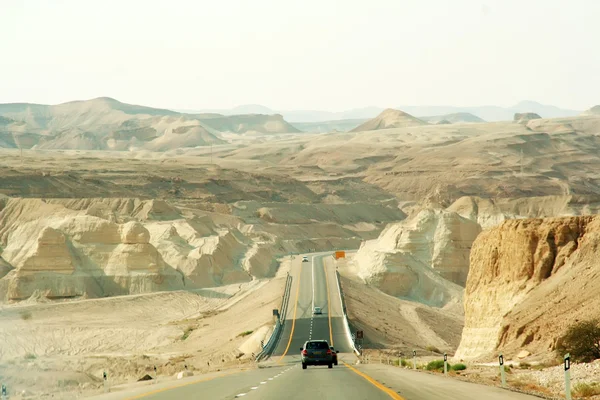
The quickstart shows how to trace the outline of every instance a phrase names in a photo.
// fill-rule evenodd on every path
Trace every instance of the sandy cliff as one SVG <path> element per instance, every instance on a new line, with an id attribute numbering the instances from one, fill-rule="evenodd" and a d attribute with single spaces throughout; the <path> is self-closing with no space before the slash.
<path id="1" fill-rule="evenodd" d="M 569 324 L 576 321 L 600 316 L 600 285 L 598 281 L 600 270 L 597 263 L 600 241 L 600 216 L 582 216 L 578 217 L 543 219 L 511 220 L 481 233 L 474 243 L 471 253 L 470 271 L 465 292 L 465 326 L 456 358 L 475 359 L 489 358 L 502 351 L 510 358 L 524 348 L 535 354 L 550 355 L 556 346 L 557 338 L 564 333 Z"/>

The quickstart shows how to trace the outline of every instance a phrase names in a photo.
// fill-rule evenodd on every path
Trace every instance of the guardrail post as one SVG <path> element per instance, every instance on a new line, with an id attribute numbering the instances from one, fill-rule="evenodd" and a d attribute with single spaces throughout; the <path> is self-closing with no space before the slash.
<path id="1" fill-rule="evenodd" d="M 444 375 L 448 376 L 447 375 L 447 355 L 448 354 L 444 353 Z"/>
<path id="2" fill-rule="evenodd" d="M 503 354 L 500 354 L 499 357 L 499 361 L 501 377 L 502 387 L 505 388 L 506 388 L 506 380 L 504 363 Z"/>
<path id="3" fill-rule="evenodd" d="M 567 353 L 564 357 L 564 362 L 565 384 L 565 390 L 566 400 L 570 400 L 572 399 L 571 395 L 570 374 L 570 364 L 571 366 L 570 357 L 570 353 Z"/>
<path id="4" fill-rule="evenodd" d="M 416 350 L 413 350 L 413 369 L 416 370 Z"/>

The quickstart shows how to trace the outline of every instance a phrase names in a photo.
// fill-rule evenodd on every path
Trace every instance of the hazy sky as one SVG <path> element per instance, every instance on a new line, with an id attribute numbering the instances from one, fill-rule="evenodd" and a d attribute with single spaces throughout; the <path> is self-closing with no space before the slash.
<path id="1" fill-rule="evenodd" d="M 147 0 L 0 0 L 0 102 L 35 102 L 52 104 L 107 95 L 125 102 L 180 109 L 225 108 L 256 102 L 276 109 L 319 109 L 335 111 L 371 105 L 386 107 L 405 105 L 511 105 L 521 100 L 529 99 L 568 108 L 585 109 L 600 102 L 600 0 L 341 0 L 213 0 L 209 1 Z"/>

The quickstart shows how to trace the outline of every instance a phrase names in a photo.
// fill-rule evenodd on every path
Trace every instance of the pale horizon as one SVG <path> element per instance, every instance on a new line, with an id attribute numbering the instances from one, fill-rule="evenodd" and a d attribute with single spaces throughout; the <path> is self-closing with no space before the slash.
<path id="1" fill-rule="evenodd" d="M 3 59 L 0 71 L 3 80 L 0 103 L 27 103 L 54 104 L 109 96 L 122 102 L 175 110 L 228 109 L 243 105 L 257 104 L 276 110 L 314 110 L 335 112 L 369 107 L 430 106 L 472 107 L 491 106 L 509 107 L 526 100 L 573 110 L 585 110 L 600 103 L 600 56 L 592 39 L 600 36 L 600 3 L 592 0 L 562 1 L 452 1 L 397 2 L 392 0 L 332 2 L 313 1 L 286 3 L 268 0 L 216 2 L 171 1 L 83 2 L 68 0 L 57 4 L 39 0 L 7 1 L 0 16 L 0 36 L 10 39 L 0 42 Z"/>

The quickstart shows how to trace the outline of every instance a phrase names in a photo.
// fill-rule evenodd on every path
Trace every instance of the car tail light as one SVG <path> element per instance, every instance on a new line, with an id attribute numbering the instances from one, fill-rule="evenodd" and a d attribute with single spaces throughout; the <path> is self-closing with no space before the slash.
<path id="1" fill-rule="evenodd" d="M 332 353 L 332 352 L 329 348 L 327 351 L 327 355 L 331 355 Z"/>
<path id="2" fill-rule="evenodd" d="M 306 355 L 304 356 L 308 355 L 308 354 L 307 350 L 303 350 L 302 353 L 302 355 Z"/>

